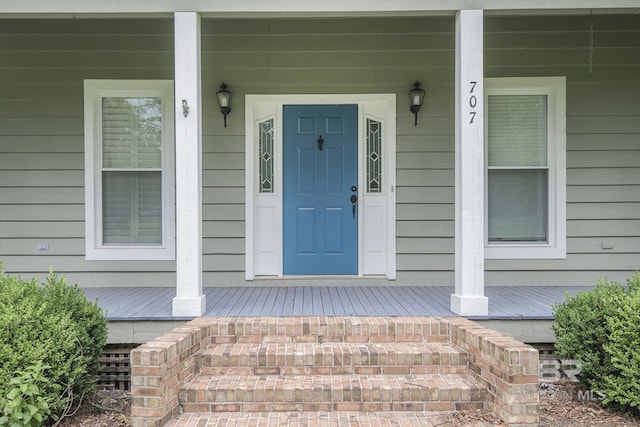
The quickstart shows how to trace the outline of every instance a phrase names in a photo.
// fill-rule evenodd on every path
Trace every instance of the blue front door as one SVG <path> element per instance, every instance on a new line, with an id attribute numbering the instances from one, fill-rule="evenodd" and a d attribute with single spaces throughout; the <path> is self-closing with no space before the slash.
<path id="1" fill-rule="evenodd" d="M 312 106 L 284 106 L 283 125 L 283 245 L 284 275 L 357 275 L 358 250 L 357 193 L 357 105 L 316 105 Z"/>

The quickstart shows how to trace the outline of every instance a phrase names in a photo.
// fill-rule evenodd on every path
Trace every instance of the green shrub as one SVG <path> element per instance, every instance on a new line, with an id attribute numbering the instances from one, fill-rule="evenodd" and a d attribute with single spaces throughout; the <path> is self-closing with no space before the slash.
<path id="1" fill-rule="evenodd" d="M 552 327 L 556 336 L 555 347 L 563 358 L 575 358 L 581 361 L 581 371 L 578 377 L 582 383 L 591 388 L 601 384 L 603 375 L 610 365 L 609 356 L 604 349 L 610 334 L 607 318 L 610 307 L 622 304 L 625 298 L 625 288 L 619 284 L 609 281 L 601 280 L 595 288 L 587 292 L 583 292 L 573 297 L 567 297 L 565 302 L 554 305 L 554 316 L 555 320 Z"/>
<path id="2" fill-rule="evenodd" d="M 633 413 L 640 413 L 640 274 L 636 273 L 628 282 L 626 287 L 607 280 L 600 280 L 595 288 L 572 297 L 566 297 L 566 301 L 553 306 L 555 320 L 552 327 L 556 335 L 556 348 L 563 358 L 576 359 L 581 362 L 581 371 L 578 375 L 578 379 L 591 390 L 604 393 L 604 404 Z"/>
<path id="3" fill-rule="evenodd" d="M 39 285 L 37 281 L 7 276 L 0 270 L 0 375 L 0 395 L 5 395 L 16 372 L 25 372 L 31 366 L 48 366 L 43 374 L 48 381 L 38 383 L 38 391 L 51 410 L 51 418 L 56 419 L 63 415 L 66 408 L 83 395 L 94 391 L 99 356 L 106 342 L 107 322 L 103 311 L 94 303 L 89 302 L 82 291 L 75 286 L 68 286 L 63 280 L 52 273 L 44 284 Z"/>
<path id="4" fill-rule="evenodd" d="M 44 375 L 44 370 L 50 368 L 49 366 L 36 365 L 32 365 L 17 373 L 9 382 L 4 394 L 0 396 L 0 426 L 40 427 L 51 412 L 48 399 L 52 396 L 42 396 L 40 385 L 49 383 L 48 379 Z"/>
<path id="5" fill-rule="evenodd" d="M 604 377 L 603 388 L 606 394 L 605 401 L 635 414 L 640 414 L 640 274 L 636 274 L 628 283 L 629 287 L 627 302 L 611 308 L 610 315 L 607 320 L 610 333 L 608 342 L 604 346 L 605 352 L 609 355 L 610 371 Z"/>

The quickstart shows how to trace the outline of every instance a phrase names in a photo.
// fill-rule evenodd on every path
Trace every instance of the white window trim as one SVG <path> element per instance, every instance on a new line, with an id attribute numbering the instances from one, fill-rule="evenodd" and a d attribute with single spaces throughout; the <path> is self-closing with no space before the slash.
<path id="1" fill-rule="evenodd" d="M 485 114 L 485 216 L 485 259 L 566 259 L 566 77 L 561 77 L 512 77 L 508 78 L 488 78 L 484 80 L 485 90 L 485 106 L 488 106 L 488 95 L 548 95 L 548 142 L 549 184 L 548 225 L 549 241 L 544 243 L 488 243 L 488 177 L 487 156 L 488 114 Z"/>
<path id="2" fill-rule="evenodd" d="M 174 86 L 171 80 L 84 80 L 85 184 L 85 255 L 87 260 L 175 260 L 175 190 L 174 149 Z M 162 149 L 162 190 L 163 206 L 162 245 L 158 246 L 137 245 L 133 246 L 102 245 L 102 228 L 101 119 L 101 99 L 105 96 L 151 96 L 162 97 L 163 118 L 164 122 Z"/>

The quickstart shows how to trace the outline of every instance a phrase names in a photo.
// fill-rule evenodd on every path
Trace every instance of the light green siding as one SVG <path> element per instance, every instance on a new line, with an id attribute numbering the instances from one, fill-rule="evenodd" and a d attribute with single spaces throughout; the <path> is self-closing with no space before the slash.
<path id="1" fill-rule="evenodd" d="M 0 258 L 7 273 L 45 276 L 51 267 L 70 281 L 85 286 L 175 286 L 175 262 L 114 262 L 86 261 L 84 255 L 84 186 L 83 79 L 173 79 L 173 20 L 49 20 L 45 19 L 27 20 L 18 19 L 0 21 L 0 174 Z M 38 252 L 39 243 L 48 243 L 49 251 Z"/>
<path id="2" fill-rule="evenodd" d="M 220 202 L 244 207 L 243 181 L 206 179 L 218 165 L 236 176 L 244 172 L 244 109 L 243 98 L 244 94 L 347 93 L 397 93 L 397 145 L 398 253 L 399 283 L 451 284 L 453 276 L 453 169 L 454 17 L 391 19 L 233 20 L 203 20 L 203 80 L 205 111 L 209 107 L 213 114 L 204 118 L 204 185 L 205 281 L 243 283 L 244 267 L 243 244 L 231 244 L 234 238 L 244 242 L 243 215 L 216 217 L 210 210 L 220 210 Z M 234 96 L 229 128 L 224 129 L 213 96 L 222 80 L 229 84 Z M 424 83 L 428 96 L 416 129 L 413 125 L 413 117 L 408 108 L 408 90 L 417 78 Z M 221 236 L 229 246 L 214 243 Z M 214 270 L 226 271 L 227 276 L 217 276 Z"/>
<path id="3" fill-rule="evenodd" d="M 640 16 L 593 16 L 593 29 L 592 69 L 589 73 L 589 43 L 590 15 L 572 17 L 543 17 L 487 18 L 485 24 L 485 68 L 487 77 L 512 76 L 547 76 L 564 75 L 567 79 L 567 258 L 563 260 L 491 260 L 486 263 L 486 283 L 498 285 L 522 284 L 527 285 L 593 284 L 599 275 L 623 281 L 640 267 L 640 204 L 640 102 Z M 602 242 L 613 242 L 614 249 L 602 249 Z"/>
<path id="4" fill-rule="evenodd" d="M 397 97 L 397 246 L 398 284 L 429 285 L 452 285 L 454 276 L 454 20 L 453 16 L 412 18 L 278 19 L 202 19 L 203 155 L 203 241 L 205 285 L 236 285 L 244 283 L 244 94 L 348 93 L 395 93 Z M 83 79 L 173 79 L 173 24 L 171 20 L 42 20 L 8 20 L 0 22 L 0 257 L 7 272 L 44 275 L 51 267 L 83 286 L 174 286 L 175 262 L 109 262 L 84 260 Z M 536 76 L 567 76 L 567 260 L 487 260 L 486 285 L 592 285 L 601 274 L 621 281 L 640 266 L 640 34 L 640 15 L 594 16 L 593 73 L 588 73 L 590 16 L 486 17 L 485 22 L 485 72 L 487 77 Z M 416 128 L 408 108 L 407 91 L 417 78 L 428 92 Z M 234 93 L 226 130 L 214 95 L 223 80 Z M 37 252 L 37 244 L 49 242 L 49 252 Z M 614 249 L 602 249 L 602 241 L 614 242 Z"/>
<path id="5" fill-rule="evenodd" d="M 210 94 L 223 79 L 234 87 L 234 94 L 255 93 L 395 92 L 398 96 L 397 213 L 398 284 L 452 284 L 454 259 L 453 104 L 454 38 L 452 17 L 423 19 L 298 20 L 248 21 L 205 21 L 203 27 L 203 52 L 204 75 L 212 77 Z M 487 284 L 591 284 L 600 274 L 622 279 L 639 266 L 637 249 L 640 230 L 637 223 L 640 194 L 638 186 L 640 157 L 638 118 L 640 108 L 634 100 L 640 95 L 640 45 L 639 18 L 623 16 L 596 16 L 593 73 L 587 74 L 589 16 L 542 17 L 492 17 L 485 19 L 485 66 L 487 77 L 567 75 L 568 88 L 568 150 L 567 161 L 568 201 L 568 253 L 566 261 L 487 260 Z M 406 103 L 407 83 L 419 78 L 428 91 L 417 129 L 413 127 Z M 242 129 L 241 100 L 235 97 L 232 129 L 211 136 L 211 141 L 227 154 L 229 144 L 220 144 L 219 138 Z M 614 241 L 614 250 L 602 250 L 602 240 Z M 534 281 L 521 277 L 530 270 Z M 225 237 L 229 238 L 229 229 L 222 228 Z M 242 226 L 237 237 L 242 239 Z"/>

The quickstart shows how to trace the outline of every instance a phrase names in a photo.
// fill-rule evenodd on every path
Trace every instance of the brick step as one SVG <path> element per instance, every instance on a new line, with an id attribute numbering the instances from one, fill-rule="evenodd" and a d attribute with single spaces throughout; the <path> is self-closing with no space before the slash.
<path id="1" fill-rule="evenodd" d="M 357 374 L 396 374 L 467 373 L 468 353 L 448 343 L 343 343 L 271 343 L 249 344 L 219 344 L 200 351 L 198 357 L 199 374 L 218 375 L 228 374 L 247 375 L 306 375 Z"/>
<path id="2" fill-rule="evenodd" d="M 535 349 L 463 318 L 412 317 L 408 318 L 334 317 L 237 318 L 216 317 L 195 319 L 132 351 L 132 419 L 136 427 L 165 427 L 263 426 L 421 425 L 448 425 L 446 411 L 486 409 L 495 412 L 507 425 L 538 426 L 538 354 Z M 440 421 L 430 422 L 434 414 L 444 414 Z"/>
<path id="3" fill-rule="evenodd" d="M 340 412 L 234 412 L 212 413 L 184 413 L 180 417 L 172 419 L 165 427 L 227 427 L 231 426 L 246 427 L 275 427 L 284 426 L 315 427 L 319 426 L 328 427 L 348 426 L 371 427 L 389 426 L 418 427 L 431 427 L 447 425 L 447 413 L 437 412 L 365 412 L 344 411 Z"/>
<path id="4" fill-rule="evenodd" d="M 439 318 L 431 317 L 334 317 L 321 316 L 311 317 L 293 316 L 291 317 L 234 317 L 218 318 L 215 324 L 210 325 L 209 332 L 212 344 L 225 343 L 295 342 L 447 342 L 450 337 L 450 325 Z"/>
<path id="5" fill-rule="evenodd" d="M 179 400 L 185 412 L 263 412 L 314 411 L 445 411 L 483 408 L 487 390 L 470 376 L 457 374 L 432 374 L 428 375 L 355 375 L 310 376 L 301 375 L 283 376 L 230 375 L 218 376 L 198 376 L 184 385 L 179 392 Z"/>

